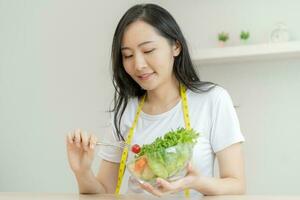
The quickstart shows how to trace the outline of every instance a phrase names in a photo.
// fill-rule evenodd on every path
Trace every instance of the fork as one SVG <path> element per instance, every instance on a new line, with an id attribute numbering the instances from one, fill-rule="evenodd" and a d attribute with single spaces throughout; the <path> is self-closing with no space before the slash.
<path id="1" fill-rule="evenodd" d="M 122 149 L 127 147 L 130 146 L 126 143 L 122 141 L 114 143 L 102 142 L 97 142 L 96 145 L 111 146 L 117 147 Z"/>

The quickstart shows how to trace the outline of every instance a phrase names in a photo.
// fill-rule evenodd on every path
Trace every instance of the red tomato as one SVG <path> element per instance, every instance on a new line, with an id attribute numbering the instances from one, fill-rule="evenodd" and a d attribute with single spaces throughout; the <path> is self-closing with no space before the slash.
<path id="1" fill-rule="evenodd" d="M 141 149 L 139 145 L 138 144 L 134 144 L 131 148 L 131 151 L 136 154 L 140 152 Z"/>

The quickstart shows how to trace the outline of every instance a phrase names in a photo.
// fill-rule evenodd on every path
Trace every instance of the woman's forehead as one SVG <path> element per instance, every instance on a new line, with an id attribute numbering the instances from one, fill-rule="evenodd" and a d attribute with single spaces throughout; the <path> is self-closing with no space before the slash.
<path id="1" fill-rule="evenodd" d="M 157 42 L 162 38 L 152 26 L 142 21 L 136 21 L 128 26 L 125 31 L 122 40 L 122 47 L 131 46 L 138 46 L 141 44 L 149 44 Z"/>

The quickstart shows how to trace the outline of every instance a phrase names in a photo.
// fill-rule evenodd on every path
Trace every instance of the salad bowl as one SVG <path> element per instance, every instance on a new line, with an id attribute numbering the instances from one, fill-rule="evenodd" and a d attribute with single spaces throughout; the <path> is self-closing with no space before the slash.
<path id="1" fill-rule="evenodd" d="M 174 181 L 179 179 L 185 176 L 187 172 L 187 166 L 191 159 L 193 154 L 193 148 L 199 135 L 193 130 L 189 130 L 182 128 L 167 133 L 162 137 L 157 138 L 153 143 L 149 144 L 145 144 L 140 147 L 137 144 L 133 145 L 131 150 L 128 154 L 135 154 L 133 155 L 129 155 L 129 159 L 127 163 L 127 169 L 132 177 L 141 183 L 147 182 L 154 186 L 156 185 L 156 178 L 162 178 L 168 181 Z"/>

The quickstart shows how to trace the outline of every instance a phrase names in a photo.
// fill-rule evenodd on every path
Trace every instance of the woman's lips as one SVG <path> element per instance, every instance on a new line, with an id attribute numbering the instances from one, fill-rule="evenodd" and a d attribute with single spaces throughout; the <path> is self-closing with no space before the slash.
<path id="1" fill-rule="evenodd" d="M 146 73 L 138 76 L 139 79 L 144 81 L 145 80 L 149 80 L 154 73 Z"/>

